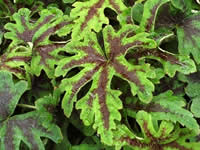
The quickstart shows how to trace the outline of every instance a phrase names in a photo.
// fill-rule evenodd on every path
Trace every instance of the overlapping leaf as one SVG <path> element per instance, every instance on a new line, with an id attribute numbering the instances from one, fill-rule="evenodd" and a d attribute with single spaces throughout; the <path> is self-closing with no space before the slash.
<path id="1" fill-rule="evenodd" d="M 0 71 L 0 121 L 7 119 L 7 117 L 11 116 L 13 113 L 19 100 L 21 96 L 25 91 L 27 87 L 27 83 L 25 81 L 21 81 L 15 84 L 13 82 L 11 73 L 10 73 L 6 71 Z"/>
<path id="2" fill-rule="evenodd" d="M 142 101 L 146 103 L 150 102 L 152 98 L 152 92 L 154 88 L 153 84 L 147 78 L 154 76 L 148 65 L 132 65 L 125 60 L 125 55 L 128 49 L 132 47 L 149 47 L 151 48 L 156 46 L 153 40 L 147 39 L 148 33 L 143 33 L 137 34 L 131 37 L 127 37 L 128 33 L 132 31 L 132 25 L 123 28 L 118 32 L 116 34 L 111 26 L 107 26 L 103 31 L 105 49 L 105 53 L 98 43 L 96 36 L 93 32 L 87 34 L 83 42 L 77 41 L 67 44 L 66 49 L 66 53 L 73 53 L 76 55 L 61 60 L 56 70 L 56 76 L 64 75 L 73 68 L 79 67 L 83 68 L 78 74 L 70 78 L 67 78 L 62 81 L 60 88 L 65 90 L 66 92 L 62 102 L 62 106 L 64 109 L 66 116 L 70 116 L 73 108 L 73 104 L 77 98 L 77 94 L 83 86 L 92 80 L 92 84 L 87 94 L 83 98 L 79 100 L 76 106 L 78 109 L 82 109 L 81 118 L 87 126 L 94 122 L 94 127 L 98 128 L 98 132 L 101 136 L 104 142 L 108 144 L 112 144 L 112 129 L 116 128 L 114 120 L 120 120 L 121 116 L 117 109 L 122 109 L 122 104 L 118 96 L 119 96 L 121 92 L 110 88 L 111 81 L 114 75 L 118 76 L 125 80 L 127 80 L 131 87 L 132 94 L 135 95 L 137 94 Z"/>
<path id="3" fill-rule="evenodd" d="M 57 143 L 61 141 L 62 137 L 59 127 L 54 124 L 53 125 L 52 119 L 53 121 L 52 115 L 46 110 L 48 110 L 48 106 L 55 106 L 55 100 L 50 96 L 39 99 L 36 103 L 36 106 L 38 110 L 30 112 L 23 114 L 13 116 L 1 123 L 0 132 L 1 139 L 0 140 L 0 146 L 1 150 L 19 150 L 20 144 L 22 140 L 25 143 L 29 149 L 40 150 L 45 150 L 44 145 L 40 138 L 41 137 L 45 137 L 50 139 Z"/>
<path id="4" fill-rule="evenodd" d="M 195 60 L 199 65 L 200 61 L 200 55 L 199 48 L 200 50 L 199 40 L 200 34 L 199 36 L 200 30 L 200 16 L 199 12 L 195 13 L 196 14 L 191 14 L 191 9 L 189 5 L 192 1 L 172 1 L 172 5 L 173 5 L 179 10 L 176 10 L 177 12 L 173 14 L 170 10 L 170 9 L 169 5 L 167 5 L 162 9 L 157 18 L 158 25 L 156 25 L 160 27 L 160 26 L 176 28 L 177 32 L 178 42 L 178 46 L 179 52 L 181 55 L 188 56 L 192 54 Z M 141 30 L 152 31 L 154 31 L 155 21 L 158 10 L 161 6 L 167 2 L 169 1 L 165 0 L 153 0 L 156 2 L 153 6 L 152 0 L 151 2 L 150 0 L 145 3 L 146 8 L 144 8 L 144 11 L 142 20 L 140 26 Z M 190 10 L 189 12 L 187 11 Z"/>
<path id="5" fill-rule="evenodd" d="M 186 139 L 189 139 L 195 136 L 196 136 L 196 134 L 185 128 L 186 129 L 181 129 L 177 127 L 174 127 L 172 123 L 171 122 L 163 121 L 160 123 L 159 127 L 156 128 L 155 124 L 153 121 L 153 116 L 144 111 L 139 111 L 136 116 L 136 119 L 141 128 L 143 135 L 143 137 L 137 139 L 135 138 L 129 137 L 125 137 L 121 138 L 121 141 L 126 141 L 131 147 L 131 149 L 134 148 L 134 150 L 175 150 L 173 149 L 180 150 L 198 150 L 200 145 L 200 143 L 193 141 L 192 143 L 191 141 L 187 142 Z"/>
<path id="6" fill-rule="evenodd" d="M 13 65 L 6 64 L 11 62 L 7 60 L 12 59 L 12 63 L 16 59 L 21 61 L 16 63 L 19 64 L 25 62 L 27 57 L 31 58 L 31 72 L 38 76 L 42 69 L 46 72 L 49 77 L 52 77 L 54 72 L 54 65 L 59 58 L 55 53 L 56 50 L 63 47 L 65 43 L 56 43 L 49 40 L 49 36 L 56 34 L 60 35 L 65 35 L 70 32 L 70 22 L 68 17 L 63 15 L 60 10 L 55 8 L 45 9 L 40 12 L 40 18 L 36 22 L 32 23 L 30 16 L 31 11 L 25 8 L 23 8 L 13 15 L 14 21 L 15 19 L 16 24 L 10 23 L 6 24 L 5 28 L 10 31 L 5 34 L 5 37 L 12 40 L 12 42 L 8 51 L 1 60 L 3 65 L 8 68 L 13 68 Z M 20 54 L 14 54 L 13 49 L 17 49 L 24 44 L 25 49 L 23 53 L 26 56 L 21 57 Z M 6 55 L 12 55 L 11 58 Z M 30 50 L 31 54 L 27 52 Z M 2 60 L 6 60 L 5 64 L 4 61 Z M 19 57 L 20 55 L 20 59 L 18 59 Z"/>
<path id="7" fill-rule="evenodd" d="M 194 118 L 193 114 L 189 111 L 183 108 L 184 106 L 185 108 L 185 103 L 183 98 L 179 96 L 173 96 L 173 93 L 170 91 L 168 91 L 166 92 L 154 97 L 151 103 L 145 106 L 146 105 L 135 104 L 131 106 L 130 104 L 128 107 L 131 107 L 129 108 L 130 114 L 132 114 L 132 112 L 142 109 L 147 111 L 151 113 L 152 117 L 158 120 L 164 120 L 171 121 L 175 123 L 178 122 L 182 125 L 187 127 L 187 128 L 196 132 L 196 134 L 199 130 L 199 126 L 197 122 Z"/>
<path id="8" fill-rule="evenodd" d="M 74 4 L 72 5 L 76 8 L 72 9 L 70 16 L 73 18 L 75 18 L 74 23 L 75 21 L 76 26 L 74 26 L 72 33 L 72 38 L 74 38 L 76 39 L 81 37 L 86 33 L 89 31 L 93 30 L 97 32 L 98 32 L 102 29 L 102 25 L 104 24 L 108 24 L 108 18 L 105 17 L 104 13 L 104 9 L 107 8 L 111 8 L 119 14 L 123 12 L 124 9 L 127 9 L 121 0 L 89 0 L 91 1 L 81 2 L 77 2 Z"/>
<path id="9" fill-rule="evenodd" d="M 172 77 L 175 75 L 176 71 L 180 72 L 184 74 L 188 74 L 193 73 L 196 71 L 196 67 L 194 61 L 189 58 L 189 55 L 188 57 L 186 56 L 170 53 L 166 51 L 158 49 L 144 50 L 139 49 L 137 52 L 130 53 L 127 58 L 134 59 L 142 61 L 145 61 L 145 59 L 152 59 L 156 60 L 162 64 L 164 69 L 164 72 L 171 77 Z"/>
<path id="10" fill-rule="evenodd" d="M 147 0 L 144 5 L 143 17 L 142 18 L 140 25 L 140 30 L 143 31 L 152 31 L 154 30 L 155 20 L 157 16 L 158 9 L 164 4 L 170 1 L 168 0 Z"/>
<path id="11" fill-rule="evenodd" d="M 200 62 L 200 46 L 199 42 L 200 36 L 200 13 L 196 13 L 183 19 L 181 23 L 177 26 L 177 33 L 179 44 L 179 50 L 180 54 L 187 55 L 193 54 L 192 55 L 197 63 L 199 64 Z"/>

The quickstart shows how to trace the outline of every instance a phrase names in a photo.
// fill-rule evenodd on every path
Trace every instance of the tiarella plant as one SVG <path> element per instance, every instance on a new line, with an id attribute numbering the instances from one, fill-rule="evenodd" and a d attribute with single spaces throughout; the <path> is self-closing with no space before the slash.
<path id="1" fill-rule="evenodd" d="M 64 0 L 60 1 L 52 0 L 0 0 L 0 114 L 0 150 L 112 150 L 200 150 L 200 144 L 200 61 L 200 8 L 199 1 L 191 0 Z"/>

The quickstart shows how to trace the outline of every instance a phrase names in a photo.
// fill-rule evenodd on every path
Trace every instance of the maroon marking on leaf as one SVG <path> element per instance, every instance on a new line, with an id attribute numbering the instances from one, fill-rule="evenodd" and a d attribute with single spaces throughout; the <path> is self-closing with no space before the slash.
<path id="1" fill-rule="evenodd" d="M 60 23 L 55 26 L 48 29 L 39 37 L 34 41 L 34 45 L 38 45 L 39 43 L 40 42 L 44 40 L 47 36 L 54 33 L 58 30 L 65 26 L 66 25 L 72 23 L 70 22 L 62 22 Z"/>
<path id="2" fill-rule="evenodd" d="M 110 3 L 113 7 L 118 13 L 121 13 L 120 7 L 115 3 L 115 0 L 110 0 Z"/>
<path id="3" fill-rule="evenodd" d="M 5 64 L 2 64 L 0 67 L 0 69 L 4 69 L 9 70 L 12 72 L 16 73 L 17 75 L 19 73 L 25 75 L 25 70 L 24 70 L 21 68 L 15 68 L 17 67 L 13 68 Z"/>
<path id="4" fill-rule="evenodd" d="M 102 115 L 103 113 L 103 117 L 102 119 L 104 122 L 104 126 L 108 131 L 109 127 L 109 118 L 110 112 L 109 114 L 108 108 L 106 102 L 106 87 L 108 83 L 108 71 L 107 67 L 104 67 L 101 73 L 100 79 L 99 80 L 98 89 L 96 90 L 96 94 L 97 93 L 99 97 L 100 108 Z"/>
<path id="5" fill-rule="evenodd" d="M 151 149 L 149 150 L 164 150 L 164 148 L 168 147 L 175 148 L 181 150 L 193 150 L 188 148 L 187 148 L 181 145 L 175 141 L 165 144 L 159 144 L 162 143 L 164 141 L 165 141 L 170 138 L 170 136 L 168 137 L 164 137 L 166 129 L 164 128 L 163 127 L 162 134 L 159 138 L 155 138 L 150 132 L 147 126 L 148 126 L 148 123 L 145 121 L 144 120 L 143 127 L 144 131 L 146 135 L 151 141 L 150 143 L 144 143 L 139 140 L 135 139 L 131 139 L 130 137 L 125 137 L 121 138 L 121 141 L 125 141 L 129 144 L 133 146 L 137 146 L 138 147 L 143 148 L 147 147 Z M 181 133 L 180 136 L 181 138 Z"/>
<path id="6" fill-rule="evenodd" d="M 88 12 L 88 14 L 85 19 L 85 21 L 81 26 L 81 30 L 83 31 L 89 21 L 96 15 L 97 15 L 97 12 L 100 7 L 101 9 L 101 7 L 103 4 L 105 0 L 99 0 L 96 4 L 92 6 Z"/>
<path id="7" fill-rule="evenodd" d="M 123 77 L 132 82 L 136 84 L 136 86 L 138 86 L 140 90 L 140 91 L 144 92 L 145 88 L 144 85 L 142 85 L 137 75 L 135 70 L 131 71 L 127 71 L 129 70 L 126 68 L 127 67 L 121 64 L 116 61 L 113 63 L 113 67 L 115 68 L 116 72 L 117 72 L 123 76 Z"/>
<path id="8" fill-rule="evenodd" d="M 148 50 L 144 50 L 140 49 L 136 52 L 127 54 L 126 58 L 128 59 L 133 58 L 138 60 L 140 58 L 146 56 L 153 56 L 158 57 L 166 61 L 168 61 L 172 64 L 183 65 L 185 65 L 179 61 L 174 55 L 166 53 L 156 49 Z"/>
<path id="9" fill-rule="evenodd" d="M 5 61 L 3 62 L 16 61 L 20 61 L 29 62 L 31 59 L 31 57 L 27 56 L 15 56 L 11 58 L 9 58 Z"/>
<path id="10" fill-rule="evenodd" d="M 92 91 L 90 95 L 89 99 L 87 103 L 89 106 L 90 107 L 92 107 L 93 101 L 94 98 L 95 100 L 96 89 Z"/>
<path id="11" fill-rule="evenodd" d="M 94 49 L 90 46 L 91 47 L 87 46 L 82 46 L 84 47 L 75 47 L 76 49 L 81 50 L 82 50 L 88 54 L 88 55 L 84 57 L 81 59 L 77 60 L 73 60 L 69 63 L 62 67 L 64 68 L 61 69 L 66 69 L 76 65 L 80 65 L 86 63 L 96 63 L 96 65 L 101 65 L 101 64 L 106 62 L 106 58 L 105 60 L 104 56 L 100 55 L 100 54 L 95 52 L 95 49 Z"/>
<path id="12" fill-rule="evenodd" d="M 152 8 L 151 12 L 152 16 L 147 20 L 146 31 L 150 31 L 151 28 L 154 20 L 156 16 L 155 17 L 156 13 L 156 12 L 161 2 L 161 0 Z"/>
<path id="13" fill-rule="evenodd" d="M 98 71 L 101 66 L 100 65 L 96 67 L 92 70 L 88 72 L 74 85 L 72 89 L 72 94 L 71 94 L 69 99 L 68 104 L 70 104 L 72 99 L 77 92 L 79 90 L 80 90 L 81 87 L 92 79 L 92 76 Z"/>
<path id="14" fill-rule="evenodd" d="M 142 143 L 141 141 L 134 139 L 129 138 L 131 137 L 125 137 L 121 138 L 122 143 L 124 141 L 126 141 L 129 145 L 136 146 L 142 148 L 148 147 L 148 144 Z"/>
<path id="15" fill-rule="evenodd" d="M 16 56 L 11 58 L 7 58 L 7 56 L 8 55 L 4 54 L 0 57 L 0 69 L 4 69 L 9 70 L 12 72 L 17 73 L 25 74 L 25 72 L 22 68 L 18 67 L 17 69 L 17 67 L 13 68 L 7 65 L 6 62 L 13 61 L 22 61 L 27 62 L 31 60 L 31 57 L 25 56 Z"/>
<path id="16" fill-rule="evenodd" d="M 52 51 L 58 48 L 64 47 L 66 45 L 64 44 L 47 44 L 49 45 L 44 45 L 36 47 L 35 49 L 38 53 L 39 51 L 39 54 L 41 57 L 40 63 L 45 65 L 45 66 L 49 67 L 50 66 L 46 63 L 46 59 L 54 59 L 58 60 L 50 54 Z"/>
<path id="17" fill-rule="evenodd" d="M 119 38 L 115 37 L 117 38 L 112 38 L 112 36 L 109 32 L 108 39 L 109 44 L 110 42 L 110 48 L 111 50 L 109 56 L 110 60 L 112 60 L 121 54 L 124 55 L 128 50 L 130 48 L 134 46 L 144 45 L 144 43 L 140 41 L 135 41 L 131 43 L 125 44 L 127 45 L 122 45 L 121 41 L 123 37 L 124 38 L 126 35 L 129 36 L 134 35 L 134 33 L 129 31 L 126 32 L 121 34 L 121 36 Z"/>
<path id="18" fill-rule="evenodd" d="M 21 21 L 24 27 L 25 31 L 22 33 L 17 32 L 17 37 L 18 35 L 19 39 L 21 39 L 26 42 L 32 42 L 32 39 L 36 31 L 40 29 L 38 28 L 40 28 L 45 24 L 49 22 L 53 17 L 53 15 L 49 15 L 51 16 L 48 16 L 37 26 L 33 29 L 32 30 L 27 28 L 26 22 L 24 16 L 21 16 Z"/>
<path id="19" fill-rule="evenodd" d="M 33 118 L 26 118 L 28 119 L 20 120 L 8 120 L 7 124 L 7 128 L 5 138 L 5 142 L 4 140 L 5 145 L 5 149 L 8 150 L 14 150 L 15 148 L 14 143 L 13 145 L 15 131 L 14 130 L 15 127 L 17 127 L 21 130 L 28 141 L 30 144 L 31 142 L 32 148 L 30 149 L 39 150 L 38 144 L 36 143 L 34 138 L 33 135 L 32 130 L 36 128 L 39 129 L 40 129 L 40 131 L 48 133 L 45 128 L 38 124 L 37 120 Z"/>
<path id="20" fill-rule="evenodd" d="M 143 105 L 137 102 L 138 103 L 132 104 L 124 104 L 124 108 L 125 107 L 129 109 L 137 112 L 138 111 L 143 110 L 149 113 L 154 112 L 169 112 L 171 111 L 167 109 L 162 107 L 160 104 L 151 102 L 152 103 L 146 104 L 148 105 Z"/>
<path id="21" fill-rule="evenodd" d="M 187 18 L 183 20 L 183 24 L 179 25 L 184 29 L 185 37 L 183 40 L 183 43 L 187 43 L 188 40 L 191 41 L 194 47 L 198 47 L 198 45 L 194 39 L 193 40 L 193 36 L 200 36 L 200 30 L 197 26 L 196 28 L 193 23 L 195 23 L 192 21 L 200 21 L 200 15 L 195 15 L 197 16 L 193 16 L 189 18 Z"/>

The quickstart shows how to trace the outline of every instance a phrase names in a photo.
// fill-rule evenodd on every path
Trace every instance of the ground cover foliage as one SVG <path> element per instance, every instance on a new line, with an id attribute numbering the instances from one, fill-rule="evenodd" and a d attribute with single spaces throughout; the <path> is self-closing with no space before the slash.
<path id="1" fill-rule="evenodd" d="M 137 150 L 200 150 L 200 144 L 200 37 L 200 1 L 192 0 L 59 0 L 0 0 L 0 150 Z"/>

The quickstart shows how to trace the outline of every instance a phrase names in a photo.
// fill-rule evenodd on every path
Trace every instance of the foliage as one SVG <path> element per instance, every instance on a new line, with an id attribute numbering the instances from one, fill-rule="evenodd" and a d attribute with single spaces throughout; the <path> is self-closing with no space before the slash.
<path id="1" fill-rule="evenodd" d="M 200 132 L 199 126 L 200 110 L 200 27 L 200 8 L 199 1 L 189 0 L 66 0 L 59 1 L 53 0 L 12 0 L 0 0 L 0 133 L 0 150 L 67 150 L 103 150 L 199 150 L 200 144 L 199 140 Z"/>

